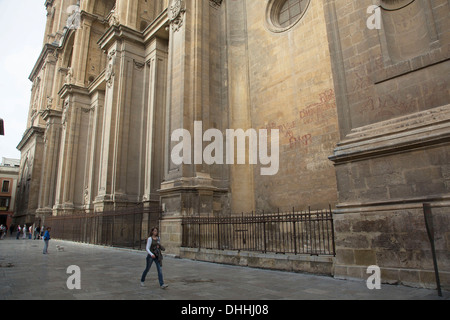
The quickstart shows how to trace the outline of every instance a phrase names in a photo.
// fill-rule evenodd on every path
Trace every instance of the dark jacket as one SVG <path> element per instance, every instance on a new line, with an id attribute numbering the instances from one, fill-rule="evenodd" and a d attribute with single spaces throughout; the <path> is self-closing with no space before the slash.
<path id="1" fill-rule="evenodd" d="M 163 258 L 162 251 L 165 251 L 165 248 L 161 245 L 160 240 L 160 238 L 159 237 L 156 246 L 155 244 L 155 249 L 152 251 L 155 255 L 158 260 L 158 261 L 162 267 L 162 265 Z"/>

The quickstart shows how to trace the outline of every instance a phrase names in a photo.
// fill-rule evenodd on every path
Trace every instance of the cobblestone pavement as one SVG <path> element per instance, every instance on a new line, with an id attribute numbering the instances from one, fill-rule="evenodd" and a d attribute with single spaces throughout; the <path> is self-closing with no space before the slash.
<path id="1" fill-rule="evenodd" d="M 337 299 L 341 300 L 360 299 L 379 300 L 413 299 L 417 300 L 450 299 L 450 292 L 444 292 L 444 298 L 439 298 L 435 290 L 419 289 L 402 286 L 382 285 L 381 290 L 369 290 L 364 281 L 347 281 L 326 277 L 277 271 L 264 270 L 217 264 L 165 257 L 163 269 L 165 283 L 169 285 L 168 289 L 163 290 L 159 288 L 155 266 L 150 270 L 145 287 L 140 287 L 140 277 L 145 267 L 145 252 L 80 244 L 51 240 L 48 255 L 42 254 L 43 240 L 18 240 L 10 238 L 0 241 L 0 300 L 28 299 L 87 300 L 107 299 L 112 300 L 281 300 Z M 69 290 L 66 283 L 71 274 L 67 274 L 68 267 L 74 265 L 79 266 L 81 273 L 81 290 Z M 64 246 L 64 251 L 57 251 L 56 245 Z"/>

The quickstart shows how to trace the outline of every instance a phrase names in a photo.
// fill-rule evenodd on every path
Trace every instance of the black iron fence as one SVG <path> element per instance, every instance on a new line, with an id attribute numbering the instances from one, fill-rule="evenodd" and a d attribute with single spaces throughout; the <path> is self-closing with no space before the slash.
<path id="1" fill-rule="evenodd" d="M 325 255 L 335 255 L 334 231 L 332 211 L 328 210 L 318 210 L 314 212 L 310 210 L 302 212 L 290 212 L 266 214 L 255 214 L 225 217 L 184 217 L 182 223 L 183 234 L 182 247 L 228 250 L 255 251 L 265 253 Z"/>
<path id="2" fill-rule="evenodd" d="M 190 248 L 204 248 L 209 249 L 251 251 L 266 253 L 324 255 L 335 255 L 334 230 L 332 213 L 331 208 L 327 210 L 279 212 L 267 214 L 245 214 L 222 217 L 183 217 L 182 222 L 182 246 Z M 48 217 L 43 222 L 46 227 L 52 227 L 51 238 L 91 244 L 138 249 L 143 249 L 152 227 L 159 226 L 161 215 L 161 208 L 137 208 L 117 211 L 64 216 Z"/>
<path id="3" fill-rule="evenodd" d="M 47 217 L 43 223 L 47 227 L 51 227 L 51 237 L 55 239 L 65 240 L 91 244 L 138 249 L 143 249 L 150 233 L 151 228 L 159 225 L 161 214 L 160 208 L 135 208 L 105 212 L 65 216 Z"/>

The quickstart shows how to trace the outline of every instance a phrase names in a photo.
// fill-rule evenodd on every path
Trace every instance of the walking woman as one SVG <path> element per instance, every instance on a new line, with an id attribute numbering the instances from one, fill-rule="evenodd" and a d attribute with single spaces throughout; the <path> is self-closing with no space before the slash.
<path id="1" fill-rule="evenodd" d="M 153 227 L 151 231 L 151 235 L 148 239 L 146 249 L 147 253 L 146 264 L 146 268 L 143 273 L 141 279 L 141 286 L 145 286 L 145 280 L 148 273 L 154 261 L 156 266 L 158 274 L 158 278 L 161 289 L 167 288 L 169 286 L 164 284 L 163 276 L 160 261 L 161 257 L 162 258 L 161 254 L 161 250 L 164 251 L 164 248 L 160 245 L 159 231 L 157 227 Z"/>

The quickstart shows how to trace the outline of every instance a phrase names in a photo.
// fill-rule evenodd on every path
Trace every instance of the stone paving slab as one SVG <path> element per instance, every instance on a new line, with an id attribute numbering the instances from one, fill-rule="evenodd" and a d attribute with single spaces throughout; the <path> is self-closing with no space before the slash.
<path id="1" fill-rule="evenodd" d="M 50 240 L 49 255 L 42 254 L 43 240 L 17 240 L 12 238 L 0 241 L 0 300 L 18 300 L 22 299 L 41 300 L 190 300 L 358 300 L 450 300 L 450 292 L 444 292 L 444 298 L 438 297 L 436 291 L 432 290 L 390 285 L 382 285 L 381 290 L 369 290 L 364 281 L 338 280 L 330 277 L 257 269 L 235 266 L 214 264 L 165 256 L 163 270 L 165 281 L 169 286 L 165 291 L 159 288 L 155 266 L 150 270 L 145 287 L 140 287 L 140 278 L 145 266 L 146 252 Z M 81 290 L 69 290 L 66 284 L 68 277 L 67 268 L 72 265 L 80 266 L 81 273 Z M 57 251 L 56 245 L 64 246 L 64 252 Z"/>

